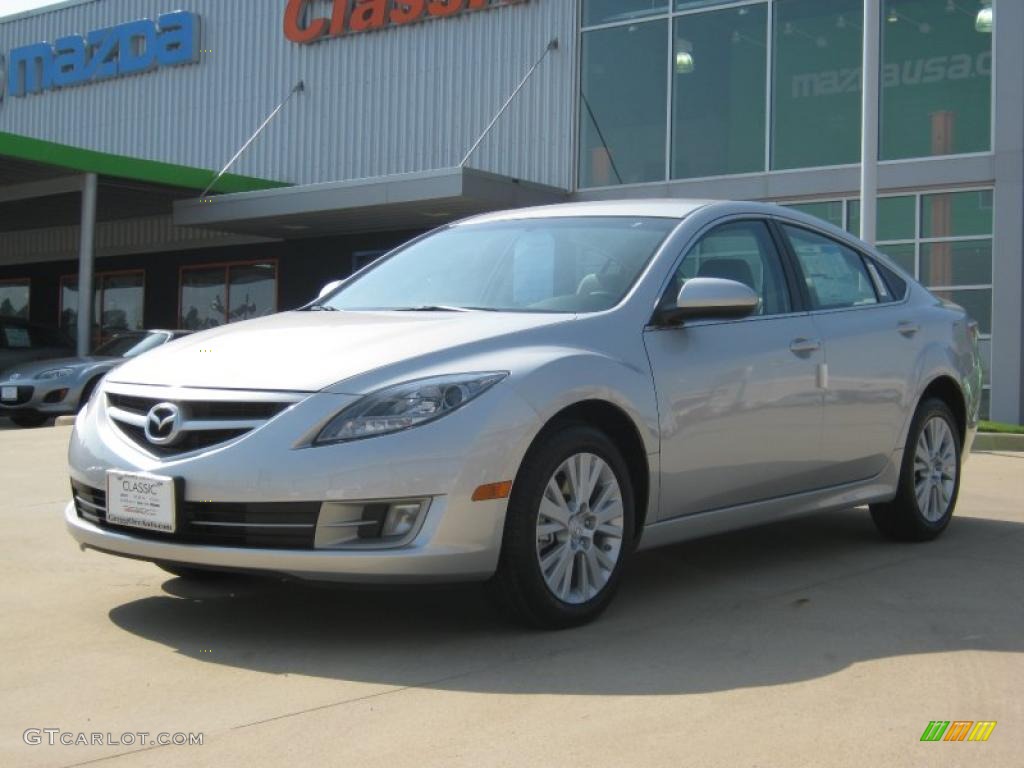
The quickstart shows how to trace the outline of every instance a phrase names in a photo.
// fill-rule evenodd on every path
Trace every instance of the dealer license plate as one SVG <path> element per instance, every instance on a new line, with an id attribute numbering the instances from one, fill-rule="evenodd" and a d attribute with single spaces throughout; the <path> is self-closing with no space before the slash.
<path id="1" fill-rule="evenodd" d="M 18 398 L 18 391 L 17 387 L 3 387 L 0 393 L 0 399 L 4 402 L 16 402 Z"/>
<path id="2" fill-rule="evenodd" d="M 108 523 L 173 534 L 176 529 L 176 491 L 174 478 L 155 475 L 107 471 L 107 506 L 106 519 Z"/>

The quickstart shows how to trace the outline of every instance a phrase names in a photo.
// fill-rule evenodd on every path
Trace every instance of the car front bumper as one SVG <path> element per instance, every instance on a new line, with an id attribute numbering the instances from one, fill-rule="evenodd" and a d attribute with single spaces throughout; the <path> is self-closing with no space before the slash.
<path id="1" fill-rule="evenodd" d="M 477 486 L 512 480 L 538 426 L 538 415 L 509 387 L 499 387 L 440 420 L 396 434 L 347 443 L 317 447 L 302 446 L 311 426 L 323 422 L 354 398 L 324 393 L 311 395 L 247 435 L 203 451 L 172 458 L 153 457 L 126 438 L 106 415 L 103 392 L 77 421 L 68 454 L 72 482 L 98 492 L 106 488 L 106 471 L 141 472 L 182 479 L 184 491 L 181 505 L 296 504 L 370 504 L 378 500 L 423 499 L 428 501 L 411 538 L 398 545 L 295 549 L 185 542 L 175 535 L 160 536 L 91 519 L 73 502 L 66 507 L 65 518 L 70 535 L 84 548 L 142 560 L 234 570 L 270 572 L 304 579 L 384 583 L 483 580 L 496 570 L 508 500 L 472 501 Z M 317 523 L 318 535 L 324 516 L 322 510 Z"/>
<path id="2" fill-rule="evenodd" d="M 19 394 L 15 401 L 0 400 L 0 417 L 25 415 L 30 416 L 56 416 L 72 414 L 76 412 L 81 390 L 76 376 L 64 379 L 44 380 L 27 380 L 0 381 L 0 388 L 15 388 Z"/>

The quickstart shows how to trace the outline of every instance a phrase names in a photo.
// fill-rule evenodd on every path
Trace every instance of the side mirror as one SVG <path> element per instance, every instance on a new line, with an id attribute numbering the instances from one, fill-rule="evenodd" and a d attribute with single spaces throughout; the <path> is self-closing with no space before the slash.
<path id="1" fill-rule="evenodd" d="M 346 280 L 335 280 L 325 285 L 321 290 L 318 296 L 318 300 L 323 298 L 333 292 L 343 284 Z"/>
<path id="2" fill-rule="evenodd" d="M 752 313 L 757 307 L 759 299 L 757 294 L 748 286 L 733 280 L 705 277 L 699 277 L 688 280 L 682 287 L 676 299 L 676 306 L 663 311 L 659 319 L 664 323 L 679 323 L 689 319 L 706 318 L 742 318 Z"/>

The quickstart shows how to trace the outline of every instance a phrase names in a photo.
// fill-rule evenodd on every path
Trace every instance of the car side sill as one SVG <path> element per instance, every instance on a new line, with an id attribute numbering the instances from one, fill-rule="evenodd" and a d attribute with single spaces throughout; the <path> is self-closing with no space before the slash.
<path id="1" fill-rule="evenodd" d="M 898 482 L 899 462 L 891 460 L 879 475 L 864 481 L 763 501 L 689 515 L 652 524 L 645 527 L 637 549 L 643 550 L 769 523 L 803 515 L 838 510 L 860 505 L 891 500 L 895 494 Z"/>

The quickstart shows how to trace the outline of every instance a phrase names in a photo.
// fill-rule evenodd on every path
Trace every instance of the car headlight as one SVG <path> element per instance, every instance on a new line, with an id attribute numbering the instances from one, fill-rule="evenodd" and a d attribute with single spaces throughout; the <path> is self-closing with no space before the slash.
<path id="1" fill-rule="evenodd" d="M 65 367 L 66 368 L 60 368 L 50 369 L 37 374 L 35 378 L 38 380 L 49 380 L 58 379 L 70 376 L 74 373 L 74 369 Z"/>
<path id="2" fill-rule="evenodd" d="M 454 411 L 477 397 L 509 375 L 506 371 L 440 376 L 410 381 L 369 394 L 339 412 L 321 431 L 314 441 L 316 445 L 330 444 L 361 439 L 403 431 L 438 419 Z"/>

